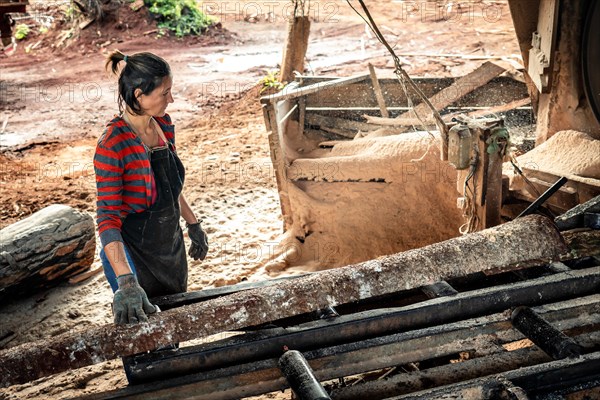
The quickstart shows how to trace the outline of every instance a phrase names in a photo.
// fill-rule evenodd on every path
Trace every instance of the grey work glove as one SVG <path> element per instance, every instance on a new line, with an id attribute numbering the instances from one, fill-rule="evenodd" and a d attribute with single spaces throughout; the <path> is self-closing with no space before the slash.
<path id="1" fill-rule="evenodd" d="M 113 304 L 114 323 L 118 324 L 135 323 L 148 321 L 147 314 L 151 314 L 157 311 L 156 307 L 150 303 L 144 290 L 139 284 L 135 276 L 131 273 L 117 276 L 118 290 L 114 293 Z"/>
<path id="2" fill-rule="evenodd" d="M 207 237 L 205 233 L 201 227 L 200 222 L 192 224 L 187 224 L 189 238 L 191 239 L 192 243 L 189 249 L 188 255 L 195 260 L 204 260 L 208 252 L 208 242 Z"/>

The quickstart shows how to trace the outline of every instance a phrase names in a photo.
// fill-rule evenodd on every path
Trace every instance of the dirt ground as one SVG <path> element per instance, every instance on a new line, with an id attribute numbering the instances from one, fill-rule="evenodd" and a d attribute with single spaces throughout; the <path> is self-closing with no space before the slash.
<path id="1" fill-rule="evenodd" d="M 207 10 L 220 19 L 220 25 L 202 37 L 183 40 L 158 36 L 148 14 L 123 9 L 112 24 L 99 27 L 95 22 L 79 33 L 64 34 L 74 24 L 56 22 L 47 34 L 33 32 L 10 57 L 0 53 L 0 229 L 53 203 L 62 203 L 95 214 L 95 187 L 92 158 L 97 138 L 116 111 L 115 79 L 102 69 L 106 53 L 117 48 L 127 54 L 147 50 L 162 56 L 172 65 L 175 102 L 168 110 L 176 126 L 178 151 L 188 171 L 184 192 L 193 209 L 203 218 L 211 249 L 205 262 L 190 261 L 189 291 L 268 278 L 261 265 L 267 260 L 282 231 L 279 201 L 259 99 L 258 81 L 270 70 L 278 68 L 285 37 L 288 2 L 228 1 L 205 3 Z M 406 70 L 414 76 L 461 76 L 492 57 L 520 58 L 506 1 L 442 2 L 401 2 L 388 0 L 368 2 L 372 15 L 400 57 Z M 102 274 L 76 285 L 65 284 L 28 298 L 13 299 L 0 305 L 0 328 L 15 333 L 2 347 L 11 346 L 111 322 L 111 292 Z M 372 63 L 383 74 L 391 74 L 393 61 L 346 2 L 310 1 L 312 22 L 306 74 L 347 76 L 367 71 L 367 63 Z M 43 378 L 37 381 L 0 390 L 0 399 L 64 399 L 126 386 L 126 381 L 119 360 Z M 39 16 L 54 15 L 58 21 L 66 2 L 30 1 Z M 290 398 L 289 393 L 262 396 L 266 398 Z M 92 268 L 100 266 L 97 256 Z M 26 20 L 34 28 L 38 22 Z"/>

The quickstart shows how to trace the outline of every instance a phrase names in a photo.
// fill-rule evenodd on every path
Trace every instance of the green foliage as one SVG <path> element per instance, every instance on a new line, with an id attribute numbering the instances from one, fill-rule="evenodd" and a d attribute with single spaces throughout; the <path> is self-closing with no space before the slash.
<path id="1" fill-rule="evenodd" d="M 261 93 L 267 90 L 273 88 L 279 90 L 283 89 L 285 85 L 281 82 L 280 82 L 278 78 L 279 70 L 264 70 L 268 74 L 259 81 L 263 86 L 260 91 Z"/>
<path id="2" fill-rule="evenodd" d="M 14 35 L 17 40 L 21 40 L 26 38 L 29 33 L 29 27 L 25 24 L 20 24 L 16 26 L 15 33 Z"/>
<path id="3" fill-rule="evenodd" d="M 79 18 L 81 14 L 78 8 L 74 6 L 73 2 L 71 2 L 71 4 L 64 10 L 65 18 L 68 21 L 74 21 Z"/>
<path id="4" fill-rule="evenodd" d="M 501 151 L 503 153 L 500 155 L 504 156 L 509 143 L 510 136 L 508 130 L 504 127 L 496 127 L 491 130 L 490 137 L 486 140 L 486 144 L 488 144 L 487 149 L 487 154 L 493 154 Z"/>
<path id="5" fill-rule="evenodd" d="M 145 0 L 145 4 L 149 7 L 149 11 L 155 15 L 159 23 L 158 27 L 170 30 L 178 37 L 182 37 L 188 35 L 200 35 L 202 32 L 216 21 L 214 17 L 209 16 L 202 11 L 195 0 Z"/>

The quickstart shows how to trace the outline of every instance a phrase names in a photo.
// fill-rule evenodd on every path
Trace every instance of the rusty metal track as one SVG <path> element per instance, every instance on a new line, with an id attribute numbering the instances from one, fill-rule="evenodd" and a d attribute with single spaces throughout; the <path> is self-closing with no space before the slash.
<path id="1" fill-rule="evenodd" d="M 413 393 L 431 388 L 440 387 L 495 374 L 501 373 L 525 367 L 551 362 L 553 359 L 536 346 L 531 346 L 509 351 L 500 351 L 484 356 L 475 357 L 458 363 L 448 363 L 424 369 L 393 375 L 384 380 L 373 380 L 357 385 L 349 385 L 342 387 L 331 388 L 331 397 L 336 400 L 355 400 L 367 398 L 371 400 L 383 400 L 390 397 Z M 598 334 L 584 334 L 572 337 L 587 350 L 592 351 L 598 347 Z"/>
<path id="2" fill-rule="evenodd" d="M 524 337 L 511 327 L 506 315 L 497 314 L 488 317 L 464 321 L 439 327 L 428 328 L 339 346 L 334 346 L 304 353 L 319 380 L 323 381 L 377 369 L 428 359 L 456 354 L 476 348 L 490 354 L 503 351 L 495 342 L 508 343 Z M 262 361 L 234 366 L 163 381 L 134 386 L 118 391 L 85 397 L 86 400 L 125 399 L 169 399 L 173 398 L 215 400 L 238 399 L 254 395 L 285 389 L 287 385 L 277 366 L 277 359 L 268 359 Z M 537 310 L 554 323 L 569 329 L 584 326 L 588 323 L 595 324 L 600 323 L 600 299 L 597 295 L 594 299 L 587 299 L 588 304 L 581 304 L 581 300 L 555 304 L 552 311 L 544 310 Z M 595 320 L 589 321 L 589 315 L 595 315 Z"/>
<path id="3" fill-rule="evenodd" d="M 583 296 L 596 293 L 600 285 L 600 267 L 579 271 L 573 271 L 517 283 L 497 286 L 463 293 L 453 296 L 422 302 L 406 307 L 381 309 L 357 313 L 329 320 L 307 323 L 285 329 L 274 329 L 242 335 L 207 345 L 191 347 L 174 352 L 150 353 L 135 357 L 128 367 L 128 375 L 133 384 L 230 366 L 279 356 L 284 345 L 302 352 L 331 345 L 354 342 L 388 334 L 421 328 L 494 313 L 525 304 L 531 306 Z"/>
<path id="4" fill-rule="evenodd" d="M 537 399 L 542 398 L 554 399 L 563 397 L 553 397 L 553 393 L 571 393 L 600 386 L 600 352 L 596 352 L 573 359 L 560 360 L 523 368 L 516 370 L 479 379 L 468 381 L 402 396 L 388 398 L 388 400 L 420 400 L 425 399 L 432 400 L 454 398 L 463 398 L 467 399 L 474 398 L 485 400 L 501 399 L 506 398 L 522 399 L 524 397 L 503 397 L 509 381 L 512 387 L 520 388 L 528 394 L 535 395 Z"/>
<path id="5" fill-rule="evenodd" d="M 288 386 L 277 367 L 277 359 L 282 353 L 282 345 L 303 351 L 321 381 L 403 364 L 452 355 L 465 351 L 475 351 L 492 356 L 504 353 L 501 344 L 520 339 L 524 336 L 510 325 L 510 313 L 493 314 L 520 305 L 547 304 L 535 308 L 536 312 L 562 330 L 590 331 L 591 338 L 583 334 L 582 339 L 588 352 L 600 346 L 595 330 L 600 322 L 600 295 L 585 295 L 597 292 L 600 287 L 600 266 L 581 270 L 569 271 L 526 281 L 470 291 L 398 308 L 375 310 L 305 324 L 292 328 L 250 333 L 210 344 L 162 354 L 158 353 L 138 357 L 130 372 L 140 380 L 153 381 L 113 392 L 90 396 L 84 399 L 125 399 L 158 398 L 236 399 L 282 389 Z M 544 354 L 539 353 L 530 360 L 550 361 Z M 174 371 L 179 377 L 164 380 L 166 371 Z M 492 372 L 503 372 L 499 364 L 492 363 Z M 552 305 L 547 303 L 565 300 Z"/>
<path id="6" fill-rule="evenodd" d="M 387 256 L 342 268 L 318 272 L 299 279 L 282 282 L 274 286 L 245 291 L 163 312 L 146 323 L 123 326 L 105 325 L 13 347 L 0 352 L 0 386 L 4 387 L 115 358 L 151 351 L 165 345 L 201 338 L 227 331 L 245 328 L 337 305 L 394 293 L 401 289 L 409 289 L 478 272 L 518 269 L 540 260 L 557 260 L 568 251 L 564 240 L 551 221 L 544 217 L 531 215 L 496 227 L 405 252 Z M 33 366 L 30 360 L 37 360 Z"/>

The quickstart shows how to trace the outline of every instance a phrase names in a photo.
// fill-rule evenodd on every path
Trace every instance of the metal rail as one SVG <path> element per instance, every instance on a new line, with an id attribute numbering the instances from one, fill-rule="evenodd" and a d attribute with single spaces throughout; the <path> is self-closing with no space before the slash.
<path id="1" fill-rule="evenodd" d="M 126 367 L 131 383 L 140 383 L 256 361 L 281 355 L 283 345 L 303 352 L 331 345 L 354 342 L 393 333 L 430 326 L 440 325 L 454 321 L 486 315 L 522 305 L 535 305 L 588 295 L 596 292 L 600 284 L 600 266 L 580 271 L 558 274 L 518 283 L 501 285 L 422 302 L 410 306 L 367 311 L 321 321 L 310 322 L 286 329 L 280 328 L 250 333 L 211 343 L 182 349 L 172 352 L 156 352 L 136 356 L 131 364 Z"/>
<path id="2" fill-rule="evenodd" d="M 498 344 L 520 339 L 524 336 L 512 327 L 508 313 L 494 314 L 521 305 L 531 306 L 564 300 L 554 305 L 537 307 L 536 311 L 551 324 L 564 329 L 598 329 L 592 325 L 600 323 L 600 296 L 582 297 L 588 294 L 597 293 L 600 286 L 600 266 L 581 270 L 573 270 L 526 281 L 460 293 L 398 308 L 369 311 L 317 321 L 286 329 L 281 328 L 245 334 L 213 343 L 169 352 L 158 352 L 135 357 L 136 362 L 129 371 L 135 380 L 144 384 L 108 393 L 90 396 L 84 399 L 140 399 L 151 394 L 153 398 L 168 398 L 167 393 L 176 393 L 179 398 L 232 399 L 284 389 L 288 385 L 276 365 L 285 345 L 303 352 L 321 381 L 401 364 L 455 354 L 462 351 L 476 351 L 491 354 L 502 352 Z"/>

